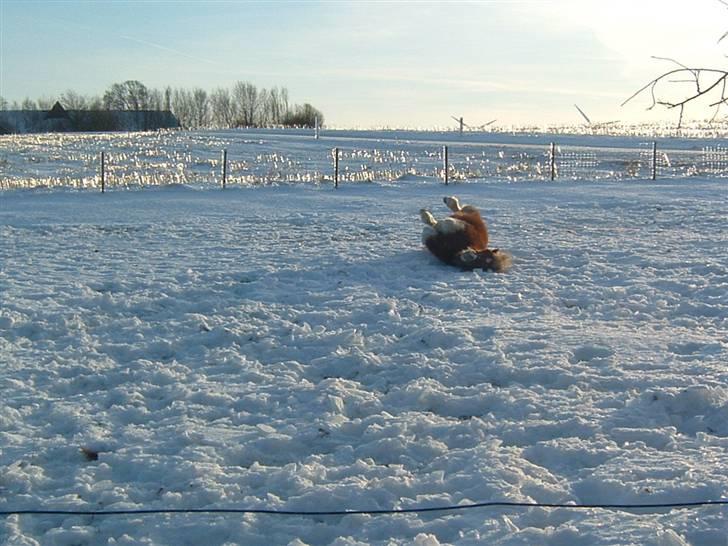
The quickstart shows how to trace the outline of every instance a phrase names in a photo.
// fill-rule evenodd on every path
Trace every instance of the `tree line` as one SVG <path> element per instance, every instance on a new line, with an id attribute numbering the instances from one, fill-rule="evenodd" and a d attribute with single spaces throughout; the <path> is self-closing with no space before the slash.
<path id="1" fill-rule="evenodd" d="M 258 88 L 253 83 L 238 81 L 230 88 L 219 87 L 209 92 L 201 88 L 188 89 L 167 87 L 163 90 L 149 88 L 137 80 L 129 80 L 121 83 L 114 83 L 101 96 L 86 96 L 69 89 L 57 98 L 26 99 L 21 102 L 8 103 L 0 96 L 0 110 L 50 110 L 57 99 L 66 110 L 93 111 L 125 110 L 134 111 L 145 111 L 149 110 L 170 111 L 176 116 L 182 127 L 191 129 L 202 128 L 269 127 L 275 126 L 294 127 L 312 127 L 317 123 L 323 125 L 324 115 L 310 104 L 291 104 L 286 87 Z"/>

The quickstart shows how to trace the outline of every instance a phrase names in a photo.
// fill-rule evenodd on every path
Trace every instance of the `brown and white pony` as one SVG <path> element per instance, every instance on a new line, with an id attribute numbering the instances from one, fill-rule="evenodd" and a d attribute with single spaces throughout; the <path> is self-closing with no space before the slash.
<path id="1" fill-rule="evenodd" d="M 461 206 L 457 197 L 451 196 L 443 199 L 446 206 L 454 213 L 450 216 L 438 222 L 427 209 L 421 209 L 420 214 L 422 221 L 426 224 L 422 233 L 422 241 L 430 252 L 446 264 L 453 265 L 467 270 L 480 269 L 502 272 L 510 267 L 512 259 L 508 253 L 497 249 L 488 249 L 488 232 L 487 227 L 477 208 L 470 205 Z"/>

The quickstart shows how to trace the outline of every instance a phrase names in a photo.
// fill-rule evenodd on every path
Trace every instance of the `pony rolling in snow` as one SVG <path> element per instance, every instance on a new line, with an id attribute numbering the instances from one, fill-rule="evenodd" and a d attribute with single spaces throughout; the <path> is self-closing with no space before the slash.
<path id="1" fill-rule="evenodd" d="M 450 216 L 438 222 L 427 209 L 421 209 L 420 214 L 422 220 L 426 225 L 423 230 L 422 237 L 423 243 L 432 254 L 447 264 L 456 266 L 466 270 L 479 269 L 503 272 L 509 268 L 512 260 L 509 254 L 498 249 L 488 249 L 488 232 L 487 227 L 477 208 L 470 205 L 461 206 L 457 197 L 451 196 L 443 199 L 446 206 L 454 213 Z"/>

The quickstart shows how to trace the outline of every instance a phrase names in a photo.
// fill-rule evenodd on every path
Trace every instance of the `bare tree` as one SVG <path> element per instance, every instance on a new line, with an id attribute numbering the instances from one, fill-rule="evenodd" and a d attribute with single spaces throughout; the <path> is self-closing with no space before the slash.
<path id="1" fill-rule="evenodd" d="M 162 110 L 164 103 L 164 96 L 162 92 L 158 89 L 150 89 L 148 94 L 147 109 L 152 110 Z"/>
<path id="2" fill-rule="evenodd" d="M 190 128 L 194 122 L 194 103 L 192 94 L 189 90 L 183 89 L 174 89 L 171 100 L 172 111 L 177 118 L 181 127 Z"/>
<path id="3" fill-rule="evenodd" d="M 271 123 L 269 91 L 263 87 L 258 94 L 258 101 L 257 114 L 255 124 L 260 127 L 268 127 Z"/>
<path id="4" fill-rule="evenodd" d="M 192 92 L 193 118 L 194 127 L 195 126 L 199 128 L 206 127 L 209 123 L 209 104 L 207 92 L 201 88 L 195 88 Z"/>
<path id="5" fill-rule="evenodd" d="M 60 95 L 60 101 L 64 108 L 71 110 L 87 110 L 89 106 L 89 100 L 84 96 L 70 89 Z"/>
<path id="6" fill-rule="evenodd" d="M 256 119 L 256 115 L 258 107 L 258 90 L 252 83 L 238 81 L 233 85 L 233 96 L 238 109 L 239 118 L 237 121 L 237 125 L 245 127 L 254 126 Z"/>
<path id="7" fill-rule="evenodd" d="M 106 92 L 103 98 L 104 106 L 110 110 L 128 110 L 137 111 L 149 109 L 150 94 L 146 86 L 137 80 L 129 80 L 122 83 L 114 83 Z"/>
<path id="8" fill-rule="evenodd" d="M 288 113 L 288 98 L 287 90 L 284 88 L 273 87 L 268 94 L 268 102 L 267 109 L 269 113 L 269 123 L 273 125 L 279 125 L 283 123 L 283 120 Z"/>
<path id="9" fill-rule="evenodd" d="M 50 110 L 56 102 L 56 99 L 52 97 L 42 97 L 37 100 L 38 109 L 43 110 Z"/>
<path id="10" fill-rule="evenodd" d="M 222 88 L 216 88 L 210 95 L 210 103 L 212 123 L 218 127 L 233 127 L 237 117 L 237 111 L 236 104 L 233 100 L 229 90 Z"/>
<path id="11" fill-rule="evenodd" d="M 722 105 L 728 103 L 728 71 L 714 68 L 693 68 L 685 66 L 672 59 L 664 59 L 671 61 L 679 67 L 663 73 L 641 88 L 621 104 L 623 106 L 638 96 L 644 94 L 649 94 L 651 102 L 648 110 L 661 106 L 671 109 L 677 109 L 679 113 L 678 120 L 678 129 L 682 123 L 686 105 L 702 98 L 708 99 L 708 106 L 715 109 L 712 120 L 717 116 Z M 673 94 L 668 97 L 668 85 Z"/>
<path id="12" fill-rule="evenodd" d="M 285 87 L 280 90 L 279 102 L 280 104 L 280 117 L 281 123 L 285 117 L 289 115 L 290 111 L 290 107 L 288 90 Z"/>
<path id="13" fill-rule="evenodd" d="M 711 122 L 715 119 L 719 112 L 721 106 L 728 103 L 728 70 L 716 68 L 703 68 L 689 67 L 674 59 L 659 57 L 652 57 L 659 60 L 670 62 L 675 67 L 666 71 L 649 82 L 623 102 L 622 106 L 641 95 L 648 94 L 651 101 L 648 111 L 660 105 L 669 109 L 678 109 L 678 128 L 681 127 L 686 106 L 699 100 L 705 99 L 709 107 L 715 109 Z M 718 44 L 728 37 L 728 31 L 719 38 Z M 727 7 L 728 3 L 724 0 L 717 0 Z"/>
<path id="14" fill-rule="evenodd" d="M 88 106 L 88 110 L 98 111 L 103 109 L 103 101 L 102 97 L 98 96 L 94 96 L 89 98 Z"/>
<path id="15" fill-rule="evenodd" d="M 303 105 L 296 105 L 293 110 L 284 119 L 284 125 L 298 127 L 308 127 L 313 128 L 317 122 L 321 126 L 323 123 L 323 114 L 311 105 L 307 103 Z"/>

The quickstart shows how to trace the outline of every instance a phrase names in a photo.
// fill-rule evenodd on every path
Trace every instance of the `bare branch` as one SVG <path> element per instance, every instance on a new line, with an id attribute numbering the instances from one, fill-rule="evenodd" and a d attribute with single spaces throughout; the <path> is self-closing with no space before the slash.
<path id="1" fill-rule="evenodd" d="M 654 56 L 652 56 L 653 59 L 658 60 L 670 62 L 677 65 L 681 68 L 687 70 L 691 70 L 691 69 L 674 59 L 666 57 Z"/>
<path id="2" fill-rule="evenodd" d="M 717 117 L 721 105 L 728 104 L 728 70 L 722 70 L 714 68 L 700 68 L 690 67 L 672 58 L 653 56 L 653 59 L 668 62 L 678 67 L 667 71 L 655 78 L 639 89 L 625 100 L 620 106 L 624 106 L 638 96 L 649 92 L 651 103 L 646 110 L 651 110 L 658 105 L 670 109 L 679 108 L 678 128 L 682 123 L 686 105 L 710 94 L 714 97 L 718 96 L 717 100 L 713 100 L 708 106 L 715 109 L 711 122 Z M 683 92 L 681 100 L 666 100 L 658 91 L 658 86 L 661 92 L 667 84 L 695 84 L 694 92 Z M 718 39 L 718 43 L 728 37 L 728 30 Z M 728 8 L 728 0 L 717 0 L 727 8 Z"/>
<path id="3" fill-rule="evenodd" d="M 649 92 L 651 99 L 651 104 L 646 110 L 650 110 L 659 105 L 670 109 L 679 108 L 678 128 L 681 126 L 685 110 L 687 104 L 707 95 L 716 90 L 719 98 L 709 105 L 713 107 L 728 102 L 727 87 L 728 71 L 709 68 L 690 68 L 676 62 L 681 67 L 666 72 L 646 84 L 625 100 L 622 104 L 623 106 L 645 92 Z M 659 97 L 658 88 L 663 84 L 673 84 L 676 83 L 695 83 L 695 91 L 688 94 L 679 100 L 669 100 Z M 710 76 L 715 77 L 705 85 L 700 83 Z"/>

